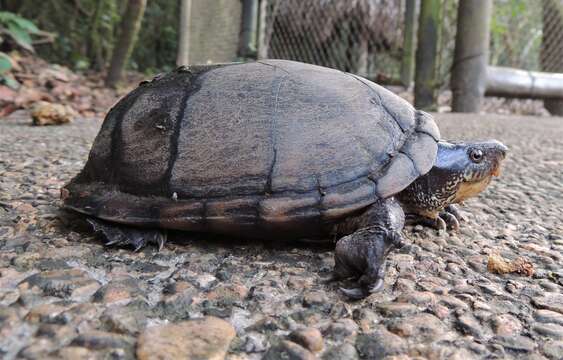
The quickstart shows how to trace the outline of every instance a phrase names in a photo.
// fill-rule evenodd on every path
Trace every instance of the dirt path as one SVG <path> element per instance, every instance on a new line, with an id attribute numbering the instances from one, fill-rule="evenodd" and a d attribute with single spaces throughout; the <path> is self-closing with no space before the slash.
<path id="1" fill-rule="evenodd" d="M 440 114 L 437 119 L 445 139 L 498 138 L 511 148 L 502 176 L 478 199 L 469 200 L 463 210 L 468 220 L 459 234 L 438 234 L 429 229 L 407 228 L 408 245 L 389 256 L 385 290 L 360 302 L 347 302 L 334 285 L 323 285 L 320 280 L 333 266 L 331 249 L 306 246 L 267 246 L 257 243 L 219 241 L 186 235 L 181 244 L 169 244 L 159 254 L 151 247 L 136 254 L 124 249 L 105 249 L 100 241 L 81 230 L 80 223 L 66 217 L 60 220 L 58 208 L 59 188 L 81 168 L 101 121 L 83 120 L 67 127 L 27 127 L 27 119 L 0 120 L 0 357 L 7 359 L 17 357 L 33 359 L 58 358 L 149 358 L 151 354 L 172 351 L 177 355 L 222 356 L 227 349 L 227 359 L 278 359 L 290 353 L 297 359 L 381 358 L 388 356 L 454 359 L 487 358 L 562 358 L 563 347 L 563 118 Z M 533 277 L 491 274 L 487 270 L 487 257 L 494 252 L 510 260 L 523 256 L 535 266 Z"/>

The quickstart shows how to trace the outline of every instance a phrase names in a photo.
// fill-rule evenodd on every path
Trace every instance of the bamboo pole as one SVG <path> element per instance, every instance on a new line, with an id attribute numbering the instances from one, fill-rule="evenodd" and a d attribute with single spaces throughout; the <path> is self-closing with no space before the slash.
<path id="1" fill-rule="evenodd" d="M 256 57 L 256 35 L 257 29 L 258 7 L 258 0 L 243 0 L 242 27 L 239 43 L 238 56 L 244 58 Z"/>
<path id="2" fill-rule="evenodd" d="M 489 43 L 490 23 L 492 11 L 492 0 L 459 0 L 458 10 L 457 30 L 451 81 L 452 99 L 452 111 L 457 112 L 479 112 L 486 88 L 486 74 L 488 61 Z"/>
<path id="3" fill-rule="evenodd" d="M 177 66 L 188 65 L 189 63 L 189 56 L 190 34 L 189 26 L 191 13 L 191 6 L 192 0 L 181 0 L 180 9 L 180 22 L 178 31 L 179 35 L 177 56 L 176 63 Z"/>
<path id="4" fill-rule="evenodd" d="M 401 63 L 401 82 L 405 88 L 409 88 L 413 80 L 414 60 L 415 51 L 416 21 L 416 0 L 406 0 L 404 27 L 403 48 Z"/>
<path id="5" fill-rule="evenodd" d="M 438 44 L 440 39 L 442 4 L 442 0 L 422 0 L 420 9 L 416 58 L 415 83 L 415 107 L 420 109 L 431 110 L 435 109 L 437 97 L 438 83 L 437 78 L 437 66 Z"/>

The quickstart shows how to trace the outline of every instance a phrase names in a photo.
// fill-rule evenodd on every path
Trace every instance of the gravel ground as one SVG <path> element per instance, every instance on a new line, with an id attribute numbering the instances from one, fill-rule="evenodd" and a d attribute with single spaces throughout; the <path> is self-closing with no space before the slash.
<path id="1" fill-rule="evenodd" d="M 116 359 L 137 357 L 144 360 L 165 353 L 173 357 L 245 359 L 298 359 L 415 358 L 448 359 L 494 358 L 559 359 L 563 357 L 563 128 L 562 118 L 439 114 L 438 121 L 445 139 L 498 138 L 511 148 L 503 174 L 480 198 L 467 201 L 464 211 L 467 219 L 459 233 L 442 233 L 419 227 L 405 229 L 409 244 L 389 256 L 385 290 L 358 302 L 348 302 L 339 292 L 336 284 L 325 285 L 320 281 L 334 265 L 331 248 L 300 244 L 269 244 L 197 237 L 186 233 L 179 242 L 169 244 L 158 254 L 152 246 L 134 254 L 127 249 L 105 248 L 79 220 L 58 211 L 59 188 L 80 170 L 101 121 L 83 120 L 61 127 L 30 127 L 25 113 L 0 123 L 0 358 L 21 358 Z M 522 256 L 533 264 L 535 270 L 532 277 L 517 274 L 499 275 L 486 271 L 489 254 L 497 254 L 511 261 Z"/>

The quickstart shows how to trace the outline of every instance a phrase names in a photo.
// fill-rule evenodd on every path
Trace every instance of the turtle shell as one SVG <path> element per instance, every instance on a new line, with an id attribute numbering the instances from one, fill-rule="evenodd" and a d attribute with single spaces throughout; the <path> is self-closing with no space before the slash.
<path id="1" fill-rule="evenodd" d="M 436 157 L 439 131 L 431 116 L 415 109 L 407 102 L 380 86 L 361 77 L 328 68 L 284 60 L 268 60 L 253 63 L 184 67 L 141 85 L 117 103 L 107 115 L 93 145 L 85 168 L 61 191 L 65 206 L 80 212 L 118 223 L 185 230 L 260 235 L 277 231 L 307 234 L 359 211 L 381 198 L 387 198 L 401 191 L 419 176 L 429 171 Z"/>

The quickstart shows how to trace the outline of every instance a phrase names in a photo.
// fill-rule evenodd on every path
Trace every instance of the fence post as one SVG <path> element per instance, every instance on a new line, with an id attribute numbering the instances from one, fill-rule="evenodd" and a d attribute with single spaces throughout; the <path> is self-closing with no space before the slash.
<path id="1" fill-rule="evenodd" d="M 242 17 L 241 32 L 239 42 L 238 56 L 244 58 L 256 57 L 256 29 L 258 13 L 258 0 L 244 0 L 243 3 Z"/>
<path id="2" fill-rule="evenodd" d="M 441 30 L 441 26 L 442 0 L 422 0 L 419 17 L 418 36 L 416 55 L 415 84 L 415 108 L 431 110 L 435 108 L 437 96 L 437 64 L 438 46 Z"/>
<path id="3" fill-rule="evenodd" d="M 267 18 L 268 0 L 259 0 L 259 23 L 258 40 L 257 59 L 264 59 L 268 57 L 268 41 L 266 31 L 267 33 L 267 24 L 266 22 Z"/>
<path id="4" fill-rule="evenodd" d="M 559 0 L 542 0 L 542 10 L 543 32 L 541 47 L 540 59 L 542 70 L 550 72 L 563 72 L 563 49 L 561 32 L 563 32 L 563 2 Z M 544 99 L 544 106 L 552 115 L 563 116 L 563 100 L 557 99 Z"/>
<path id="5" fill-rule="evenodd" d="M 191 4 L 192 0 L 181 0 L 180 9 L 179 34 L 178 47 L 176 63 L 177 66 L 185 65 L 189 65 L 189 58 L 190 34 L 190 30 Z"/>
<path id="6" fill-rule="evenodd" d="M 492 0 L 460 0 L 458 6 L 457 30 L 453 65 L 451 79 L 452 101 L 452 111 L 457 112 L 479 112 L 486 88 L 489 42 L 490 24 L 492 12 Z"/>
<path id="7" fill-rule="evenodd" d="M 406 4 L 404 16 L 404 28 L 403 47 L 401 67 L 401 83 L 405 88 L 409 88 L 412 82 L 413 78 L 415 47 L 416 7 L 416 0 L 406 0 Z"/>

